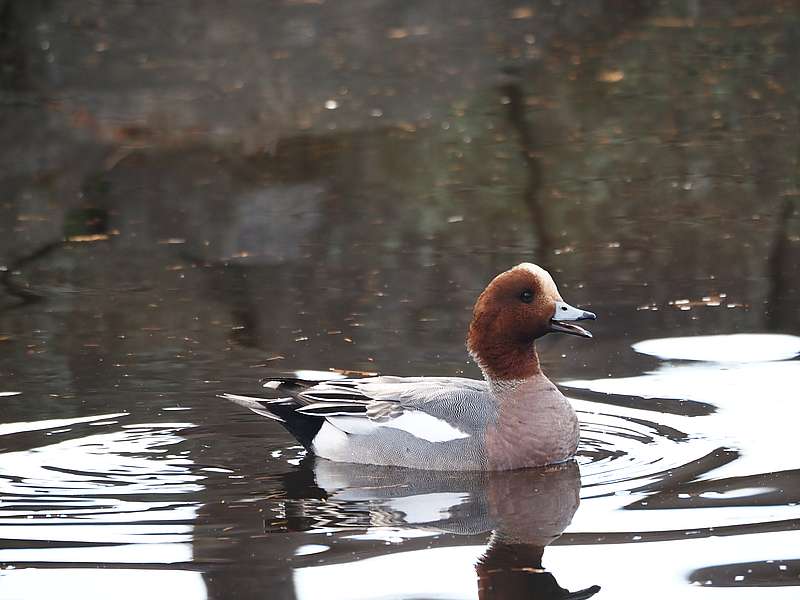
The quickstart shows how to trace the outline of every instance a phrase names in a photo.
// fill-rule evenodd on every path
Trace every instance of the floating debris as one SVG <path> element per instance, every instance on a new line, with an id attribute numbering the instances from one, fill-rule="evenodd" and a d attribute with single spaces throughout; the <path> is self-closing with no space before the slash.
<path id="1" fill-rule="evenodd" d="M 511 14 L 511 18 L 516 20 L 529 19 L 535 16 L 535 11 L 532 7 L 526 6 L 521 6 L 514 9 Z"/>
<path id="2" fill-rule="evenodd" d="M 342 369 L 331 367 L 329 371 L 349 377 L 353 376 L 357 376 L 370 377 L 376 376 L 380 373 L 371 371 L 355 370 Z"/>
<path id="3" fill-rule="evenodd" d="M 724 293 L 705 295 L 698 300 L 686 299 L 679 299 L 668 302 L 669 306 L 674 306 L 682 310 L 689 310 L 694 307 L 710 307 L 712 308 L 719 307 L 725 304 L 727 308 L 746 308 L 746 304 L 736 303 L 725 303 L 728 294 Z"/>
<path id="4" fill-rule="evenodd" d="M 89 242 L 108 240 L 110 235 L 104 234 L 90 234 L 88 235 L 75 235 L 67 237 L 67 241 L 72 242 L 84 243 Z"/>
<path id="5" fill-rule="evenodd" d="M 625 76 L 623 70 L 605 70 L 607 71 L 602 71 L 598 74 L 597 79 L 599 81 L 609 83 L 615 83 L 619 82 L 623 80 Z"/>

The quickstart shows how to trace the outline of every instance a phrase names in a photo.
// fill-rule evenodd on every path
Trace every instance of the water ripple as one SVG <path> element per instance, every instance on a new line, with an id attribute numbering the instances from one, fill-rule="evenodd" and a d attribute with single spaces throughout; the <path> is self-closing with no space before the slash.
<path id="1" fill-rule="evenodd" d="M 7 448 L 19 448 L 0 453 L 0 536 L 7 547 L 0 551 L 0 563 L 55 562 L 171 562 L 190 559 L 193 522 L 196 517 L 196 505 L 187 495 L 202 489 L 200 476 L 193 472 L 191 461 L 173 448 L 184 440 L 178 433 L 188 425 L 184 423 L 120 424 L 112 419 L 124 418 L 128 413 L 113 413 L 70 419 L 53 419 L 4 425 L 0 439 Z M 138 544 L 147 544 L 151 552 L 137 552 Z"/>

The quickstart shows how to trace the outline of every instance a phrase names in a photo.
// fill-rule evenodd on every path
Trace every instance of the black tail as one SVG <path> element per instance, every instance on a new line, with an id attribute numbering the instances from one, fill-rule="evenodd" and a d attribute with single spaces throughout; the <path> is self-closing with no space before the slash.
<path id="1" fill-rule="evenodd" d="M 312 451 L 313 440 L 324 422 L 324 418 L 295 412 L 299 405 L 293 398 L 267 399 L 230 394 L 221 394 L 220 397 L 233 402 L 250 410 L 260 415 L 280 422 L 286 430 L 300 442 L 306 450 Z"/>

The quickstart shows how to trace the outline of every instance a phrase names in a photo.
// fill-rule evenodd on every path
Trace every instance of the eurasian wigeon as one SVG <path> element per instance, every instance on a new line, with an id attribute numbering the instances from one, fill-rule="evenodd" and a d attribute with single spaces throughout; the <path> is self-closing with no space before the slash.
<path id="1" fill-rule="evenodd" d="M 549 272 L 536 265 L 524 262 L 496 276 L 476 300 L 467 338 L 467 349 L 483 372 L 484 380 L 450 377 L 402 377 L 384 376 L 310 381 L 299 378 L 283 378 L 265 382 L 264 387 L 274 389 L 286 397 L 266 399 L 228 394 L 222 396 L 263 416 L 279 421 L 307 450 L 332 461 L 444 470 L 505 470 L 546 465 L 571 459 L 577 448 L 579 437 L 578 419 L 568 400 L 542 372 L 534 341 L 551 331 L 591 338 L 591 333 L 571 322 L 596 318 L 595 314 L 565 304 Z"/>

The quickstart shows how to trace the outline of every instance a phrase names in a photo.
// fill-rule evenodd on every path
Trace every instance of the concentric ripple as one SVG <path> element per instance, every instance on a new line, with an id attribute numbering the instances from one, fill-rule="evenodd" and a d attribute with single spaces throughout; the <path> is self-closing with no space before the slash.
<path id="1" fill-rule="evenodd" d="M 617 494 L 626 494 L 652 487 L 675 471 L 684 468 L 706 456 L 718 447 L 712 442 L 692 436 L 677 428 L 679 423 L 666 424 L 652 420 L 652 414 L 633 409 L 623 409 L 617 406 L 573 400 L 581 422 L 581 442 L 578 453 L 578 461 L 581 467 L 583 498 L 589 498 Z M 671 421 L 680 421 L 679 417 L 673 417 Z M 657 415 L 663 421 L 664 415 Z"/>
<path id="2" fill-rule="evenodd" d="M 786 451 L 786 440 L 794 439 L 800 410 L 793 390 L 800 375 L 800 361 L 793 360 L 799 340 L 791 336 L 778 336 L 786 350 L 766 352 L 777 336 L 753 334 L 696 338 L 677 338 L 639 342 L 633 348 L 664 360 L 655 370 L 632 377 L 563 382 L 569 394 L 584 399 L 574 400 L 582 425 L 582 440 L 579 452 L 584 503 L 573 525 L 573 531 L 604 532 L 602 540 L 682 540 L 689 536 L 711 536 L 723 531 L 730 535 L 793 530 L 798 526 L 800 494 L 796 453 Z"/>

